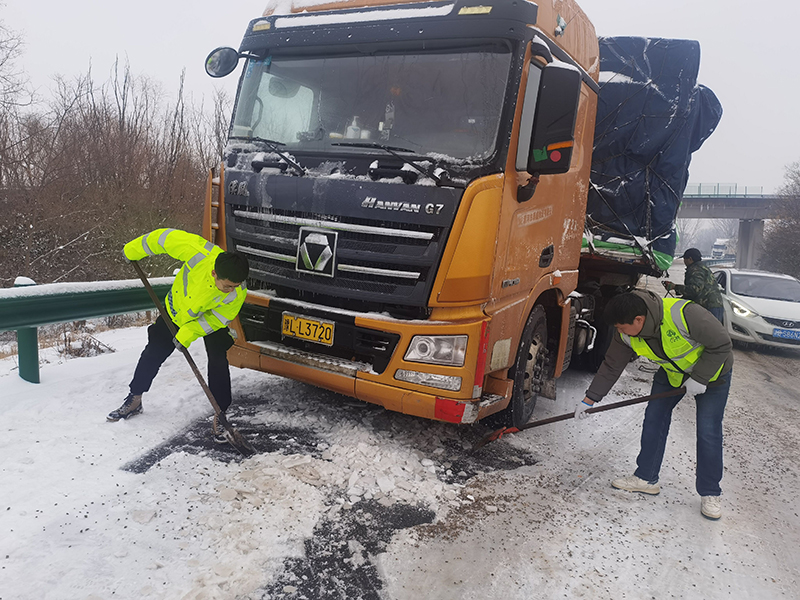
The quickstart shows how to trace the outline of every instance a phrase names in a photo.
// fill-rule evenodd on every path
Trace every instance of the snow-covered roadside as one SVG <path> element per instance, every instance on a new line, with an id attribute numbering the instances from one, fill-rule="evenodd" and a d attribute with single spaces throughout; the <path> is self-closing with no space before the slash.
<path id="1" fill-rule="evenodd" d="M 117 353 L 44 366 L 41 385 L 23 383 L 14 373 L 4 377 L 0 414 L 4 431 L 0 445 L 4 486 L 0 495 L 3 510 L 2 573 L 2 598 L 107 597 L 111 592 L 121 597 L 180 597 L 188 590 L 216 578 L 246 579 L 251 569 L 246 559 L 233 563 L 227 557 L 247 556 L 247 546 L 231 552 L 255 524 L 246 521 L 255 504 L 247 501 L 242 509 L 221 497 L 239 481 L 240 467 L 185 454 L 172 455 L 142 475 L 121 471 L 121 466 L 210 412 L 199 400 L 179 362 L 171 360 L 158 378 L 158 402 L 151 402 L 140 419 L 113 424 L 105 423 L 105 413 L 119 404 L 144 339 L 144 328 L 102 333 L 103 342 L 117 349 Z M 270 543 L 264 547 L 278 558 L 298 550 L 297 539 L 308 535 L 314 519 L 291 517 L 293 496 L 302 495 L 311 507 L 318 499 L 298 482 L 275 475 L 267 481 L 282 492 L 271 511 L 273 519 L 258 524 Z M 262 580 L 260 570 L 254 586 Z"/>
<path id="2" fill-rule="evenodd" d="M 733 383 L 725 418 L 725 473 L 722 483 L 722 518 L 718 521 L 703 519 L 694 485 L 695 451 L 694 402 L 682 401 L 675 410 L 661 475 L 661 493 L 654 497 L 611 489 L 610 479 L 634 472 L 644 407 L 634 406 L 592 416 L 586 423 L 567 422 L 505 437 L 499 444 L 533 455 L 537 462 L 512 471 L 476 477 L 465 489 L 500 511 L 453 511 L 438 524 L 398 533 L 379 561 L 388 599 L 429 597 L 444 600 L 588 598 L 593 599 L 760 599 L 796 598 L 800 577 L 800 518 L 795 500 L 800 493 L 798 419 L 797 371 L 800 356 L 787 351 L 736 351 Z M 572 409 L 585 374 L 568 372 L 559 383 L 560 397 L 554 404 L 541 400 L 534 418 L 543 418 Z M 646 362 L 632 362 L 612 393 L 628 397 L 646 393 L 652 375 Z"/>
<path id="3" fill-rule="evenodd" d="M 505 437 L 473 454 L 468 451 L 483 431 L 414 419 L 263 373 L 233 369 L 236 411 L 233 420 L 261 452 L 247 461 L 213 445 L 207 437 L 210 408 L 180 355 L 170 357 L 145 400 L 145 413 L 128 422 L 105 423 L 105 414 L 120 404 L 146 335 L 144 327 L 97 334 L 116 353 L 59 363 L 53 356 L 42 369 L 42 384 L 31 385 L 18 378 L 11 358 L 0 362 L 0 594 L 2 600 L 132 598 L 206 599 L 215 598 L 481 599 L 618 598 L 792 598 L 800 577 L 798 514 L 793 502 L 800 490 L 795 468 L 800 458 L 796 435 L 796 357 L 739 352 L 726 421 L 726 471 L 721 522 L 703 520 L 693 487 L 694 423 L 692 403 L 682 402 L 676 411 L 662 475 L 662 495 L 647 498 L 610 489 L 609 478 L 633 471 L 643 407 L 639 405 L 593 416 L 588 423 L 564 422 Z M 585 389 L 588 374 L 568 372 L 559 382 L 559 401 L 539 400 L 535 419 L 568 412 Z M 653 373 L 636 362 L 629 367 L 608 401 L 645 394 Z M 199 343 L 191 351 L 204 371 L 204 351 Z"/>
<path id="4" fill-rule="evenodd" d="M 38 386 L 18 378 L 12 358 L 0 361 L 2 486 L 0 493 L 0 599 L 86 597 L 220 598 L 241 597 L 269 584 L 271 576 L 282 569 L 284 560 L 303 555 L 303 545 L 322 518 L 335 521 L 340 511 L 357 510 L 360 502 L 374 502 L 385 508 L 400 503 L 436 511 L 449 503 L 458 504 L 465 473 L 449 471 L 436 458 L 445 452 L 435 444 L 452 436 L 446 427 L 393 414 L 380 428 L 362 426 L 387 417 L 385 411 L 261 373 L 233 370 L 235 394 L 253 410 L 238 419 L 251 429 L 255 447 L 276 447 L 243 461 L 227 450 L 178 451 L 137 470 L 136 462 L 172 437 L 206 435 L 211 409 L 188 368 L 177 353 L 166 362 L 144 402 L 145 412 L 132 420 L 106 424 L 104 416 L 124 399 L 129 379 L 146 336 L 144 327 L 98 333 L 98 339 L 117 350 L 114 354 L 61 361 L 48 350 Z M 405 441 L 416 435 L 422 448 L 430 431 L 438 431 L 426 453 L 409 449 Z M 291 433 L 311 430 L 315 438 L 293 448 Z M 205 361 L 201 343 L 191 348 L 202 371 Z M 336 420 L 343 408 L 351 410 L 356 418 Z M 301 395 L 322 395 L 321 404 Z M 403 442 L 394 439 L 397 429 Z"/>

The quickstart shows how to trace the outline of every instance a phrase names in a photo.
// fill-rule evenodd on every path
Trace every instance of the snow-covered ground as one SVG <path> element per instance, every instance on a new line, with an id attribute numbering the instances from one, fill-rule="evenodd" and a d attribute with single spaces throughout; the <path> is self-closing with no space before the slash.
<path id="1" fill-rule="evenodd" d="M 734 383 L 726 419 L 726 462 L 722 519 L 716 523 L 701 518 L 693 479 L 694 441 L 692 404 L 685 401 L 677 408 L 657 498 L 611 490 L 609 479 L 633 471 L 643 407 L 639 405 L 593 416 L 588 423 L 562 422 L 506 437 L 471 454 L 470 448 L 488 429 L 458 427 L 411 418 L 270 375 L 233 369 L 234 421 L 260 451 L 248 460 L 212 443 L 208 435 L 210 406 L 180 355 L 169 358 L 144 401 L 145 413 L 129 421 L 106 423 L 105 415 L 120 404 L 147 333 L 143 327 L 102 332 L 95 337 L 117 351 L 90 358 L 64 360 L 45 350 L 40 385 L 19 379 L 13 357 L 0 360 L 0 600 L 142 598 L 172 599 L 253 598 L 473 599 L 625 598 L 797 598 L 800 581 L 798 498 L 798 354 L 737 351 Z M 585 388 L 589 375 L 569 372 L 559 381 L 559 401 L 540 400 L 535 419 L 570 411 Z M 652 374 L 638 361 L 631 365 L 608 401 L 645 394 Z M 203 371 L 204 351 L 198 342 L 191 349 Z"/>

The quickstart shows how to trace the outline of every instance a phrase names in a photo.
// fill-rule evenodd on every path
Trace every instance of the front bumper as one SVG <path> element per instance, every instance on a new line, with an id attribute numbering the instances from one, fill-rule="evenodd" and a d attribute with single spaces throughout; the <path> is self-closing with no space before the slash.
<path id="1" fill-rule="evenodd" d="M 378 404 L 389 410 L 430 419 L 459 423 L 471 423 L 506 406 L 509 400 L 503 395 L 486 393 L 482 390 L 487 318 L 461 320 L 456 322 L 395 320 L 384 315 L 340 311 L 317 305 L 271 298 L 264 295 L 245 305 L 236 326 L 240 334 L 237 344 L 228 354 L 232 365 L 265 371 L 305 382 L 368 402 Z M 467 335 L 468 341 L 464 365 L 460 367 L 436 365 L 405 361 L 404 357 L 409 343 L 414 335 Z M 289 312 L 335 323 L 334 344 L 330 346 L 284 337 L 280 327 L 282 312 Z M 395 377 L 398 370 L 408 370 L 461 379 L 458 390 L 445 390 L 400 380 Z"/>
<path id="2" fill-rule="evenodd" d="M 785 348 L 800 349 L 800 339 L 789 339 L 773 336 L 776 326 L 767 322 L 762 316 L 741 317 L 737 315 L 727 306 L 725 314 L 728 332 L 732 340 L 778 348 Z M 800 328 L 796 329 L 800 335 Z"/>

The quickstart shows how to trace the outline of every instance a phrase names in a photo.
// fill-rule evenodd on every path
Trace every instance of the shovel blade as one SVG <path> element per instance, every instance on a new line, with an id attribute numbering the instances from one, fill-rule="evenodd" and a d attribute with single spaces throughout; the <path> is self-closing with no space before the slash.
<path id="1" fill-rule="evenodd" d="M 256 454 L 256 450 L 244 436 L 233 427 L 221 412 L 217 416 L 219 424 L 224 428 L 227 434 L 226 436 L 230 444 L 245 457 L 248 457 Z"/>

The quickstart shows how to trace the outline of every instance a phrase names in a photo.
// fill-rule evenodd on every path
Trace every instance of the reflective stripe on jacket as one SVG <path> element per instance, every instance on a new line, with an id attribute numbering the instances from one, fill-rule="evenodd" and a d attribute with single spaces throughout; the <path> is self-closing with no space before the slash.
<path id="1" fill-rule="evenodd" d="M 166 254 L 183 263 L 165 300 L 165 306 L 173 321 L 180 328 L 176 337 L 186 348 L 196 339 L 227 326 L 237 315 L 246 297 L 246 284 L 243 283 L 227 295 L 216 287 L 213 271 L 217 257 L 223 250 L 200 236 L 176 229 L 158 229 L 150 233 L 139 237 L 124 245 L 125 256 L 130 260 L 139 260 L 148 256 Z"/>
<path id="2" fill-rule="evenodd" d="M 685 378 L 693 369 L 703 352 L 704 346 L 691 339 L 683 311 L 690 301 L 681 299 L 669 298 L 663 298 L 663 316 L 660 327 L 661 341 L 664 352 L 669 360 L 658 356 L 644 339 L 637 337 L 633 337 L 619 333 L 623 343 L 630 347 L 637 355 L 642 356 L 658 364 L 665 370 L 670 384 L 674 387 L 681 387 Z M 710 381 L 715 381 L 723 371 L 721 365 Z"/>

